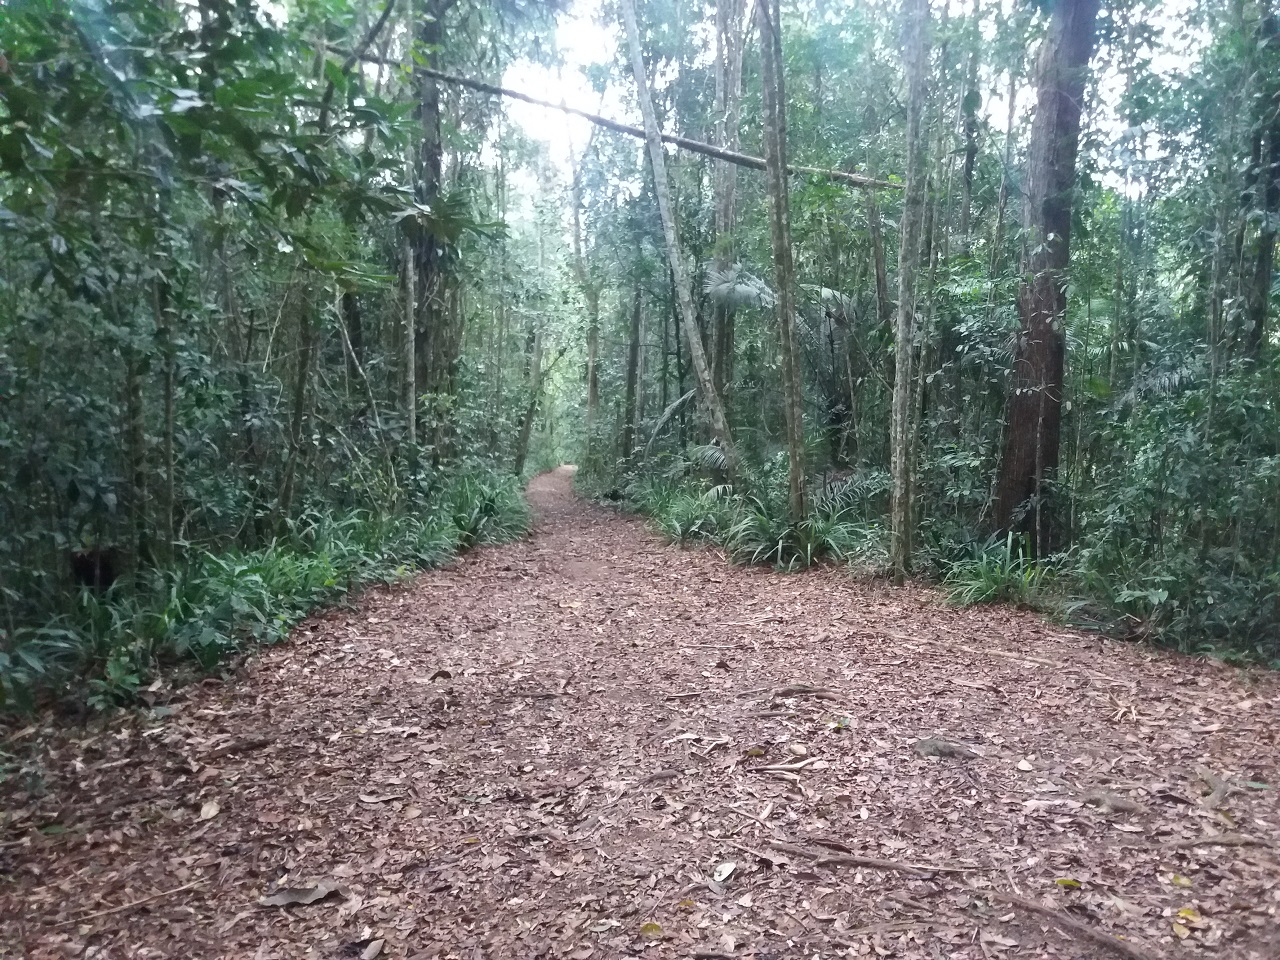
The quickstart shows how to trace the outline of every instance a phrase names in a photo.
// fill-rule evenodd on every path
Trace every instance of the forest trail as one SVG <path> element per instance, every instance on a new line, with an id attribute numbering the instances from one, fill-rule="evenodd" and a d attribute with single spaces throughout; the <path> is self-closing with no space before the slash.
<path id="1" fill-rule="evenodd" d="M 183 690 L 167 717 L 41 740 L 45 785 L 12 781 L 2 789 L 9 821 L 0 835 L 0 954 L 6 957 L 379 957 L 522 958 L 893 956 L 966 958 L 1156 956 L 1274 957 L 1280 955 L 1278 679 L 1075 634 L 1005 609 L 952 610 L 927 589 L 897 590 L 832 569 L 792 575 L 729 566 L 715 552 L 668 547 L 636 521 L 575 499 L 568 467 L 529 485 L 538 526 L 527 542 L 475 551 L 455 564 L 310 620 L 287 642 L 250 661 L 243 678 Z M 1076 930 L 991 892 L 1054 905 Z M 967 745 L 975 756 L 923 756 L 946 742 Z M 283 907 L 258 902 L 271 893 L 318 901 Z M 1111 944 L 1088 939 L 1080 927 L 1129 939 Z M 30 827 L 52 822 L 67 832 L 35 834 Z M 9 753 L 45 736 L 30 730 Z"/>

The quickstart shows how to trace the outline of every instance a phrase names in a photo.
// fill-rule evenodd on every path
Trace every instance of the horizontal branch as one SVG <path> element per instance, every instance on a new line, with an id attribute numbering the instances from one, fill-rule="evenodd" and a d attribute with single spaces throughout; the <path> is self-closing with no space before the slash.
<path id="1" fill-rule="evenodd" d="M 517 100 L 582 118 L 592 123 L 615 132 L 642 139 L 646 136 L 642 129 L 582 110 L 540 99 L 521 92 L 480 81 L 453 75 L 416 64 L 414 72 L 444 83 L 453 84 L 489 94 Z M 752 169 L 763 171 L 766 167 L 763 159 L 671 134 L 662 133 L 662 140 L 679 148 Z M 839 170 L 790 164 L 786 167 L 790 173 L 823 177 L 863 189 L 902 189 L 902 184 L 872 178 Z"/>

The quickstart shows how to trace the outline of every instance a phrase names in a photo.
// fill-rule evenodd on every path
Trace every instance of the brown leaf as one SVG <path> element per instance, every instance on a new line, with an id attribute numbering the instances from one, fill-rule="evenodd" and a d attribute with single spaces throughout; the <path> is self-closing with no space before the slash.
<path id="1" fill-rule="evenodd" d="M 312 885 L 281 888 L 270 894 L 260 897 L 258 901 L 261 906 L 282 907 L 296 905 L 310 905 L 327 899 L 336 895 L 345 899 L 348 895 L 347 889 L 341 885 L 330 881 L 321 880 Z"/>

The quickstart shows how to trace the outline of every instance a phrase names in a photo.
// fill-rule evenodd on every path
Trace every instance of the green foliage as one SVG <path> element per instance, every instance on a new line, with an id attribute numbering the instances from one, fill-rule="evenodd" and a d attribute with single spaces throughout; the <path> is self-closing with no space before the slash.
<path id="1" fill-rule="evenodd" d="M 1034 606 L 1042 597 L 1053 576 L 1050 568 L 1029 555 L 1021 538 L 1009 532 L 1003 540 L 993 538 L 974 548 L 969 556 L 951 563 L 948 567 L 943 582 L 950 602 L 962 606 L 992 603 L 1005 603 L 1021 606 Z"/>
<path id="2" fill-rule="evenodd" d="M 439 566 L 470 545 L 504 542 L 521 536 L 528 528 L 528 510 L 513 478 L 473 472 L 450 479 L 437 503 L 425 502 L 412 511 L 389 515 L 360 508 L 339 519 L 322 514 L 305 516 L 291 524 L 286 534 L 259 549 L 199 554 L 186 569 L 152 571 L 143 587 L 127 593 L 117 589 L 102 595 L 83 589 L 73 610 L 42 627 L 18 630 L 0 657 L 0 709 L 27 710 L 43 695 L 83 697 L 95 708 L 127 702 L 163 667 L 186 663 L 201 671 L 212 671 L 225 657 L 284 639 L 292 627 L 316 606 L 340 601 L 366 585 L 400 579 L 416 570 Z"/>

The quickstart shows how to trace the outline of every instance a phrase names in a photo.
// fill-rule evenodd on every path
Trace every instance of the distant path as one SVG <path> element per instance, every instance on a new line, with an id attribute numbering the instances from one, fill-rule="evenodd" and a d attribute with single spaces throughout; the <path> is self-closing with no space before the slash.
<path id="1" fill-rule="evenodd" d="M 995 889 L 1068 910 L 1077 923 L 1130 938 L 1132 956 L 1280 957 L 1280 799 L 1256 785 L 1280 783 L 1280 681 L 1075 634 L 1007 609 L 951 610 L 927 589 L 894 589 L 828 569 L 795 576 L 729 566 L 714 552 L 666 546 L 639 522 L 573 498 L 571 468 L 560 468 L 529 485 L 539 524 L 529 541 L 475 552 L 454 565 L 319 617 L 252 662 L 243 680 L 189 689 L 166 720 L 44 742 L 45 786 L 18 775 L 0 789 L 9 826 L 0 831 L 0 957 L 428 957 L 496 960 L 725 957 L 1091 958 L 1123 955 L 985 892 Z M 257 905 L 274 881 L 323 894 L 325 901 L 286 908 Z M 912 747 L 923 737 L 968 745 L 975 758 L 920 757 Z M 72 832 L 33 839 L 20 825 L 58 821 Z M 18 756 L 42 735 L 34 730 L 3 750 Z M 840 864 L 848 854 L 901 867 Z"/>

